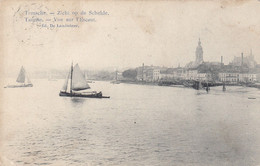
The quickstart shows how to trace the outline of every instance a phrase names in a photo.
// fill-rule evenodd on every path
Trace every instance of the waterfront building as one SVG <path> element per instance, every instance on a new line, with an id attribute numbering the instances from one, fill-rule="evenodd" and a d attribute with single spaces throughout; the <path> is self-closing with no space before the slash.
<path id="1" fill-rule="evenodd" d="M 173 80 L 174 79 L 174 75 L 173 74 L 165 73 L 160 73 L 160 79 L 163 80 Z"/>
<path id="2" fill-rule="evenodd" d="M 161 78 L 160 71 L 160 67 L 154 66 L 143 66 L 145 65 L 142 66 L 137 68 L 136 71 L 137 69 L 137 74 L 136 78 L 138 81 L 142 81 L 151 82 L 157 81 Z"/>
<path id="3" fill-rule="evenodd" d="M 152 77 L 153 81 L 159 81 L 161 77 L 160 74 L 160 69 L 156 68 L 158 69 L 154 69 L 152 70 L 153 74 L 153 79 Z"/>
<path id="4" fill-rule="evenodd" d="M 228 72 L 227 73 L 225 72 L 221 73 L 219 73 L 219 81 L 223 82 L 236 83 L 238 82 L 239 74 L 239 73 L 234 72 L 236 73 Z"/>
<path id="5" fill-rule="evenodd" d="M 179 68 L 175 68 L 173 71 L 173 75 L 175 79 L 185 79 L 186 73 L 184 69 L 185 68 L 177 67 Z"/>
<path id="6" fill-rule="evenodd" d="M 186 76 L 186 80 L 197 80 L 198 76 L 198 70 L 196 69 L 189 69 L 188 71 L 187 69 Z"/>
<path id="7" fill-rule="evenodd" d="M 153 69 L 151 68 L 149 68 L 145 70 L 144 73 L 145 77 L 144 81 L 151 82 L 153 81 Z"/>
<path id="8" fill-rule="evenodd" d="M 212 81 L 212 78 L 211 73 L 204 72 L 200 72 L 196 69 L 190 69 L 186 71 L 186 75 L 185 79 L 188 80 L 192 80 L 207 81 Z"/>
<path id="9" fill-rule="evenodd" d="M 257 80 L 257 74 L 253 73 L 245 73 L 229 72 L 223 72 L 219 73 L 219 81 L 224 82 L 236 83 L 241 82 L 256 82 Z"/>
<path id="10" fill-rule="evenodd" d="M 238 81 L 241 82 L 256 82 L 257 81 L 256 76 L 257 78 L 256 74 L 252 73 L 240 73 L 239 76 Z"/>
<path id="11" fill-rule="evenodd" d="M 136 79 L 139 81 L 143 81 L 147 80 L 147 70 L 151 67 L 149 66 L 144 66 L 144 63 L 142 66 L 137 68 L 136 71 L 137 69 L 137 75 Z"/>
<path id="12" fill-rule="evenodd" d="M 180 67 L 176 68 L 169 68 L 162 70 L 160 70 L 160 79 L 163 80 L 182 80 L 186 79 L 187 75 L 186 77 L 186 70 L 183 68 Z"/>
<path id="13" fill-rule="evenodd" d="M 160 79 L 163 80 L 169 80 L 167 81 L 172 80 L 170 81 L 174 80 L 174 73 L 173 75 L 174 69 L 172 68 L 169 68 L 165 69 L 161 69 L 160 72 Z"/>
<path id="14" fill-rule="evenodd" d="M 197 76 L 197 80 L 204 81 L 212 81 L 212 79 L 211 74 L 207 73 L 198 73 Z"/>
<path id="15" fill-rule="evenodd" d="M 117 78 L 115 79 L 119 80 L 123 80 L 123 77 L 122 72 L 117 72 Z"/>

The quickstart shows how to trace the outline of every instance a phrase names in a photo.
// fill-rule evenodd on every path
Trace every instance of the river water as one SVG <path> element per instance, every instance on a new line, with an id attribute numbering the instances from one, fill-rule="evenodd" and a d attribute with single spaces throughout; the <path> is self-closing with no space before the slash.
<path id="1" fill-rule="evenodd" d="M 1 130 L 1 150 L 2 160 L 11 165 L 53 165 L 57 166 L 72 165 L 78 166 L 107 165 L 123 165 L 132 166 L 136 165 L 161 166 L 220 166 L 230 165 L 239 166 L 253 166 L 260 165 L 260 90 L 252 88 L 234 87 L 227 87 L 227 91 L 223 92 L 220 87 L 212 88 L 208 94 L 204 91 L 184 88 L 126 84 L 111 84 L 107 82 L 101 82 L 89 83 L 93 90 L 102 91 L 104 95 L 110 95 L 111 99 L 96 99 L 59 97 L 58 93 L 62 86 L 64 80 L 52 81 L 38 79 L 32 81 L 35 87 L 27 88 L 2 89 Z"/>

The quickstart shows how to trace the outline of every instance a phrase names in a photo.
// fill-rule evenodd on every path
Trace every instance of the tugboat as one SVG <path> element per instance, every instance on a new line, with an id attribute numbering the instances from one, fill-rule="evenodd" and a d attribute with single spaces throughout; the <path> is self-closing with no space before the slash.
<path id="1" fill-rule="evenodd" d="M 16 88 L 29 87 L 33 87 L 33 85 L 30 80 L 27 73 L 26 72 L 23 66 L 22 66 L 20 70 L 19 74 L 16 80 L 16 82 L 19 84 L 15 85 L 8 85 L 3 88 Z"/>
<path id="2" fill-rule="evenodd" d="M 203 87 L 200 81 L 194 81 L 193 85 L 191 86 L 195 89 L 198 90 L 203 89 Z"/>
<path id="3" fill-rule="evenodd" d="M 73 64 L 72 63 L 70 71 L 66 79 L 61 91 L 60 90 L 59 96 L 66 97 L 73 97 L 92 98 L 111 98 L 108 96 L 103 96 L 101 91 L 99 92 L 94 91 L 88 92 L 83 92 L 83 90 L 90 89 L 90 87 L 87 82 L 85 78 L 83 73 L 81 71 L 78 64 L 76 64 L 73 68 Z M 68 89 L 68 85 L 70 82 L 69 91 Z"/>

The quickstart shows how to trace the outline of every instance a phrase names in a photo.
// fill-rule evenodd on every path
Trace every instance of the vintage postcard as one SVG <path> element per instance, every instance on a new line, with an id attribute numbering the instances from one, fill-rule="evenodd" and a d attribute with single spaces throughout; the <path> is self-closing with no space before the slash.
<path id="1" fill-rule="evenodd" d="M 103 1 L 85 0 L 0 0 L 0 166 L 46 165 L 51 166 L 94 166 L 98 165 L 123 166 L 260 166 L 260 18 L 260 0 L 220 0 L 216 1 L 200 0 L 149 0 L 145 1 L 127 0 L 118 1 L 114 0 Z"/>

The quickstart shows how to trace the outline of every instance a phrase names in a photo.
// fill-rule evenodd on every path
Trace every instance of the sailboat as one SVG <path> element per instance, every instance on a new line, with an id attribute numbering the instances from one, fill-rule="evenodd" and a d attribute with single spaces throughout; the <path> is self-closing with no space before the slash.
<path id="1" fill-rule="evenodd" d="M 89 83 L 94 83 L 92 81 L 88 80 L 88 78 L 86 72 L 84 72 L 84 76 L 88 84 Z"/>
<path id="2" fill-rule="evenodd" d="M 19 84 L 15 85 L 8 85 L 3 88 L 12 88 L 27 87 L 33 87 L 33 85 L 30 80 L 27 73 L 26 72 L 23 66 L 22 66 L 19 73 L 18 78 L 17 76 L 16 82 Z"/>
<path id="3" fill-rule="evenodd" d="M 73 68 L 73 64 L 72 63 L 70 71 L 68 74 L 64 84 L 61 91 L 60 90 L 59 96 L 70 97 L 75 97 L 94 98 L 111 98 L 108 96 L 103 96 L 101 91 L 99 92 L 94 91 L 88 92 L 83 92 L 83 90 L 91 89 L 87 82 L 84 75 L 80 69 L 78 64 L 76 64 Z"/>

